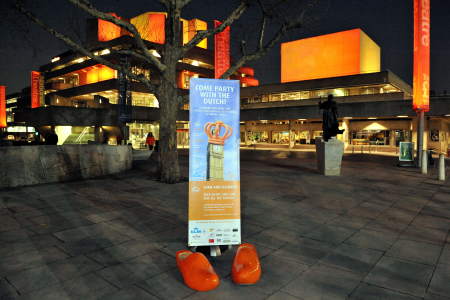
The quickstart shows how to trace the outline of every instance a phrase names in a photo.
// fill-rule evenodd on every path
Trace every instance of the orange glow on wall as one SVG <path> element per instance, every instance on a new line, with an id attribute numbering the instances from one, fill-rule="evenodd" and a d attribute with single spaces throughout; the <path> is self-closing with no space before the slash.
<path id="1" fill-rule="evenodd" d="M 241 67 L 239 68 L 238 68 L 237 72 L 243 74 L 247 75 L 248 76 L 254 77 L 254 69 L 250 67 Z"/>
<path id="2" fill-rule="evenodd" d="M 115 70 L 103 65 L 97 65 L 86 69 L 85 78 L 85 83 L 82 83 L 80 77 L 80 85 L 85 84 L 89 84 L 116 78 L 116 72 Z"/>
<path id="3" fill-rule="evenodd" d="M 108 41 L 117 38 L 121 36 L 121 27 L 118 26 L 113 23 L 100 19 L 98 19 L 98 40 L 101 41 Z M 114 13 L 107 13 L 119 19 L 121 19 L 119 16 Z"/>
<path id="4" fill-rule="evenodd" d="M 40 107 L 40 92 L 41 88 L 40 85 L 41 77 L 41 73 L 36 71 L 31 71 L 31 108 L 35 108 Z"/>
<path id="5" fill-rule="evenodd" d="M 6 86 L 0 86 L 0 128 L 6 128 L 7 126 L 6 107 Z"/>
<path id="6" fill-rule="evenodd" d="M 241 77 L 239 79 L 241 83 L 248 87 L 251 86 L 258 86 L 259 84 L 259 80 L 252 77 Z"/>
<path id="7" fill-rule="evenodd" d="M 351 30 L 313 37 L 281 44 L 281 82 L 288 82 L 324 78 L 375 72 L 380 72 L 380 47 L 374 42 L 360 29 Z"/>
<path id="8" fill-rule="evenodd" d="M 429 111 L 429 97 L 430 75 L 430 0 L 414 0 L 414 54 L 413 77 L 413 109 L 417 111 Z"/>
<path id="9" fill-rule="evenodd" d="M 164 44 L 165 40 L 165 23 L 166 13 L 149 12 L 145 13 L 130 19 L 130 23 L 134 25 L 137 29 L 142 38 L 148 41 L 160 44 Z"/>
<path id="10" fill-rule="evenodd" d="M 207 22 L 197 19 L 188 20 L 182 19 L 183 34 L 182 37 L 183 41 L 183 45 L 188 43 L 197 33 L 198 31 L 203 30 L 207 30 Z M 207 39 L 203 39 L 203 40 L 199 42 L 196 46 L 202 48 L 207 49 Z"/>

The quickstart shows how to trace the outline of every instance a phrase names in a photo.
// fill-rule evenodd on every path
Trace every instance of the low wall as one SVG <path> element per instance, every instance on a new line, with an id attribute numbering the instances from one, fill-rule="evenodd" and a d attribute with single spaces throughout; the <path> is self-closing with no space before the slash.
<path id="1" fill-rule="evenodd" d="M 47 183 L 65 181 L 84 179 L 121 172 L 131 168 L 132 164 L 132 150 L 130 146 L 88 145 L 65 145 L 61 146 L 45 145 L 31 146 L 0 147 L 0 189 L 4 188 Z"/>

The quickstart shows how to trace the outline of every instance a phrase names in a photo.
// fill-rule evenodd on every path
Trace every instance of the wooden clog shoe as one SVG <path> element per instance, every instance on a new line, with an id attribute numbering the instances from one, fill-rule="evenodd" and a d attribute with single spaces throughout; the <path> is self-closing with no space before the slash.
<path id="1" fill-rule="evenodd" d="M 260 280 L 262 269 L 261 271 L 261 266 L 256 248 L 252 244 L 244 243 L 246 244 L 241 244 L 238 248 L 232 264 L 232 279 L 234 283 L 244 285 L 249 285 L 254 284 Z"/>
<path id="2" fill-rule="evenodd" d="M 220 283 L 220 279 L 207 259 L 204 254 L 200 253 L 194 253 L 190 251 L 186 250 L 181 250 L 176 253 L 176 257 L 177 265 L 179 270 L 182 275 L 184 281 L 187 286 L 197 291 L 207 291 L 215 289 Z"/>

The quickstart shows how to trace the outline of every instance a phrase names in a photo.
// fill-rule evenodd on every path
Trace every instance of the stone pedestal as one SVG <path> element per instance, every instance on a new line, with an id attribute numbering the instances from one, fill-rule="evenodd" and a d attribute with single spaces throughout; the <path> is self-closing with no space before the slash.
<path id="1" fill-rule="evenodd" d="M 341 170 L 341 166 L 342 158 L 344 151 L 344 143 L 336 138 L 332 138 L 325 142 L 321 139 L 316 138 L 316 149 L 317 163 L 318 169 L 320 173 L 326 176 L 340 176 Z"/>

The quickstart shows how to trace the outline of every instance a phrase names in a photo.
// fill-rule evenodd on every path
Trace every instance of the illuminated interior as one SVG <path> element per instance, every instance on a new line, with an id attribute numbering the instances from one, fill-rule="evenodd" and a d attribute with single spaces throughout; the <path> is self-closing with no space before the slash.
<path id="1" fill-rule="evenodd" d="M 332 94 L 336 97 L 367 95 L 375 94 L 392 93 L 401 92 L 401 90 L 390 84 L 383 85 L 377 85 L 354 87 L 345 88 L 325 89 L 315 90 L 299 91 L 295 91 L 279 93 L 273 93 L 261 95 L 256 95 L 252 97 L 243 98 L 241 103 L 246 104 L 264 102 L 280 101 L 293 100 L 301 100 L 321 98 L 327 97 L 327 95 Z"/>
<path id="2" fill-rule="evenodd" d="M 346 31 L 303 39 L 290 42 L 282 43 L 281 48 L 281 82 L 289 82 L 342 76 L 375 72 L 380 72 L 380 47 L 372 40 L 360 29 L 354 29 Z"/>

